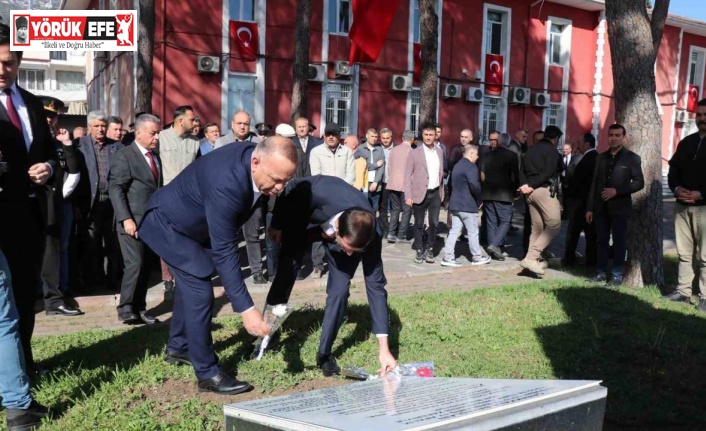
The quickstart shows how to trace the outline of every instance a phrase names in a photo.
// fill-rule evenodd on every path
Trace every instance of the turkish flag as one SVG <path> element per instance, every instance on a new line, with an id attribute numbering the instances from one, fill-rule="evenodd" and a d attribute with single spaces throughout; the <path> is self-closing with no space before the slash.
<path id="1" fill-rule="evenodd" d="M 258 55 L 258 50 L 259 40 L 257 23 L 240 21 L 230 21 L 229 29 L 230 49 L 231 52 L 236 51 L 241 55 L 242 61 L 251 62 L 256 60 Z"/>
<path id="2" fill-rule="evenodd" d="M 504 71 L 503 67 L 504 57 L 500 55 L 486 54 L 485 65 L 485 94 L 492 96 L 501 96 L 503 89 L 503 75 Z"/>
<path id="3" fill-rule="evenodd" d="M 349 63 L 362 62 L 374 63 L 378 59 L 395 13 L 398 8 L 399 0 L 352 0 L 353 23 L 349 31 L 351 46 L 349 54 Z"/>
<path id="4" fill-rule="evenodd" d="M 421 71 L 421 43 L 413 43 L 413 76 L 416 80 L 420 79 Z"/>
<path id="5" fill-rule="evenodd" d="M 696 112 L 696 110 L 700 95 L 700 90 L 699 86 L 693 85 L 689 85 L 689 89 L 687 103 L 687 110 L 690 112 Z"/>

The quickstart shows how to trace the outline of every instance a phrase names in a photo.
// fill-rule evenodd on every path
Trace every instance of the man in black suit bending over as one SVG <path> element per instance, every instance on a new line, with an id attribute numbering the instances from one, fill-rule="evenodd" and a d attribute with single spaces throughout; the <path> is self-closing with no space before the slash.
<path id="1" fill-rule="evenodd" d="M 317 361 L 325 376 L 340 374 L 340 369 L 331 355 L 331 350 L 346 311 L 350 283 L 360 262 L 362 261 L 368 299 L 372 317 L 372 332 L 376 334 L 379 342 L 379 357 L 382 375 L 396 367 L 396 361 L 389 350 L 388 341 L 389 314 L 387 304 L 386 280 L 381 255 L 382 236 L 372 209 L 365 195 L 338 177 L 326 176 L 313 176 L 290 181 L 283 192 L 278 196 L 269 233 L 273 240 L 282 244 L 277 274 L 268 294 L 267 303 L 273 305 L 287 303 L 296 278 L 295 270 L 299 267 L 303 254 L 313 241 L 323 241 L 329 264 L 326 304 Z"/>

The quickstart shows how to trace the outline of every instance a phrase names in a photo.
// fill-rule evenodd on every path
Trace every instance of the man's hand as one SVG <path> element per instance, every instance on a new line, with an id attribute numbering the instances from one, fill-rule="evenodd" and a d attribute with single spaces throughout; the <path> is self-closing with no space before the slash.
<path id="1" fill-rule="evenodd" d="M 526 195 L 531 194 L 534 190 L 533 188 L 526 184 L 524 184 L 518 189 L 522 194 Z"/>
<path id="2" fill-rule="evenodd" d="M 383 166 L 384 164 L 384 160 L 380 160 L 377 162 L 377 166 L 378 168 Z"/>
<path id="3" fill-rule="evenodd" d="M 413 207 L 413 199 L 406 199 L 406 201 L 405 201 L 407 205 L 411 207 L 412 205 Z"/>
<path id="4" fill-rule="evenodd" d="M 387 351 L 380 352 L 379 358 L 381 367 L 378 371 L 379 375 L 383 376 L 384 375 L 393 370 L 397 367 L 397 362 L 388 349 Z"/>
<path id="5" fill-rule="evenodd" d="M 601 198 L 605 201 L 607 201 L 611 199 L 617 195 L 617 190 L 614 188 L 604 188 L 604 189 L 601 193 Z"/>
<path id="6" fill-rule="evenodd" d="M 256 308 L 252 308 L 240 314 L 244 323 L 243 324 L 246 330 L 250 335 L 258 337 L 264 337 L 270 333 L 270 328 L 264 320 L 262 315 Z"/>
<path id="7" fill-rule="evenodd" d="M 369 187 L 369 191 L 372 193 L 374 193 L 377 189 L 378 184 L 376 182 L 372 182 Z"/>
<path id="8" fill-rule="evenodd" d="M 45 163 L 38 163 L 33 165 L 32 165 L 28 171 L 28 173 L 32 182 L 39 185 L 43 185 L 49 179 L 51 172 L 49 166 Z"/>
<path id="9" fill-rule="evenodd" d="M 270 239 L 273 243 L 279 243 L 281 242 L 282 232 L 281 230 L 271 228 L 268 230 L 268 234 Z"/>
<path id="10" fill-rule="evenodd" d="M 132 219 L 127 219 L 122 222 L 123 223 L 123 227 L 126 233 L 131 236 L 137 239 L 139 237 L 136 224 L 134 220 Z"/>
<path id="11" fill-rule="evenodd" d="M 593 213 L 592 211 L 588 211 L 587 213 L 586 211 L 585 217 L 586 221 L 588 224 L 592 224 L 593 220 Z"/>
<path id="12" fill-rule="evenodd" d="M 67 129 L 63 128 L 60 128 L 56 136 L 56 139 L 66 146 L 70 146 L 72 145 L 72 141 L 70 139 L 70 135 Z"/>
<path id="13" fill-rule="evenodd" d="M 691 191 L 690 196 L 691 200 L 695 202 L 701 200 L 703 197 L 701 193 L 701 192 L 694 190 L 696 191 Z"/>

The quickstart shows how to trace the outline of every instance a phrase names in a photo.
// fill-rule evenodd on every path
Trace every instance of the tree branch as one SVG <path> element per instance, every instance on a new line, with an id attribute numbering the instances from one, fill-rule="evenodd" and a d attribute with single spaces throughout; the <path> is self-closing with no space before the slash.
<path id="1" fill-rule="evenodd" d="M 652 11 L 651 24 L 650 22 L 655 57 L 661 41 L 666 20 L 668 15 L 668 11 L 670 0 L 656 0 Z"/>

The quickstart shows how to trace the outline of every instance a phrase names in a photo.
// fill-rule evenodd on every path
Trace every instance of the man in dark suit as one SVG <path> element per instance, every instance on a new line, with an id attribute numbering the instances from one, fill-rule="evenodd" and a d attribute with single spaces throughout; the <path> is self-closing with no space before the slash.
<path id="1" fill-rule="evenodd" d="M 586 266 L 595 266 L 596 260 L 596 232 L 594 226 L 586 223 L 585 215 L 587 202 L 595 168 L 597 153 L 595 149 L 595 137 L 590 133 L 584 133 L 579 141 L 578 148 L 582 154 L 573 171 L 564 193 L 565 201 L 564 211 L 568 220 L 564 257 L 562 261 L 562 265 L 571 266 L 575 264 L 575 254 L 581 232 L 585 233 L 586 247 L 585 254 L 586 258 L 585 262 Z"/>
<path id="2" fill-rule="evenodd" d="M 313 240 L 322 240 L 329 263 L 326 304 L 317 359 L 317 363 L 326 377 L 341 373 L 340 369 L 331 355 L 333 345 L 345 314 L 351 281 L 358 266 L 362 260 L 367 295 L 372 317 L 372 332 L 376 334 L 379 342 L 379 355 L 383 373 L 391 371 L 397 364 L 389 349 L 388 342 L 388 328 L 389 316 L 387 304 L 386 280 L 381 256 L 382 234 L 371 206 L 365 195 L 340 178 L 331 176 L 318 175 L 291 181 L 277 199 L 270 232 L 273 240 L 282 243 L 277 274 L 268 294 L 267 303 L 273 305 L 287 303 L 295 281 L 295 274 L 304 253 Z"/>
<path id="3" fill-rule="evenodd" d="M 501 247 L 510 228 L 512 221 L 512 212 L 514 200 L 519 183 L 519 164 L 516 154 L 498 143 L 499 134 L 496 130 L 489 134 L 491 152 L 486 154 L 481 173 L 482 183 L 482 198 L 485 216 L 487 233 L 487 253 L 496 260 L 505 260 Z"/>
<path id="4" fill-rule="evenodd" d="M 587 223 L 596 223 L 597 239 L 597 274 L 591 281 L 607 282 L 607 267 L 609 244 L 611 237 L 613 245 L 613 260 L 611 285 L 621 285 L 626 255 L 626 245 L 628 222 L 632 208 L 631 194 L 641 190 L 644 186 L 644 179 L 639 156 L 624 147 L 626 140 L 626 130 L 621 124 L 612 124 L 608 131 L 609 150 L 597 156 L 595 172 L 588 198 L 586 217 Z"/>
<path id="5" fill-rule="evenodd" d="M 562 145 L 562 159 L 563 169 L 560 176 L 560 182 L 562 194 L 562 219 L 566 220 L 568 215 L 567 208 L 567 190 L 570 186 L 573 180 L 575 169 L 582 156 L 573 154 L 573 147 L 570 142 Z"/>
<path id="6" fill-rule="evenodd" d="M 295 120 L 294 125 L 296 136 L 293 140 L 296 147 L 306 155 L 305 166 L 309 167 L 309 160 L 311 151 L 317 146 L 323 143 L 322 139 L 309 134 L 309 120 L 305 117 L 300 117 Z M 303 172 L 308 176 L 309 172 Z"/>
<path id="7" fill-rule="evenodd" d="M 109 193 L 114 210 L 119 242 L 124 262 L 124 271 L 118 308 L 118 319 L 127 324 L 143 323 L 150 324 L 157 323 L 157 319 L 146 313 L 146 298 L 149 270 L 145 262 L 145 247 L 139 236 L 137 228 L 145 212 L 148 200 L 163 183 L 161 162 L 156 152 L 159 140 L 160 122 L 155 116 L 147 114 L 137 119 L 135 125 L 135 145 L 130 145 L 117 152 L 111 161 L 109 181 L 110 186 Z"/>
<path id="8" fill-rule="evenodd" d="M 83 271 L 83 289 L 90 293 L 100 286 L 111 288 L 119 277 L 120 266 L 117 239 L 114 227 L 114 210 L 109 197 L 108 175 L 112 158 L 117 151 L 123 147 L 122 143 L 113 141 L 106 137 L 107 123 L 107 115 L 100 111 L 91 111 L 87 118 L 89 134 L 75 141 L 83 156 L 81 177 L 75 198 L 79 210 L 78 233 L 82 247 L 81 256 Z M 107 257 L 107 275 L 104 271 L 104 262 Z"/>
<path id="9" fill-rule="evenodd" d="M 149 201 L 142 221 L 138 228 L 140 238 L 168 264 L 176 279 L 174 309 L 165 359 L 169 363 L 192 364 L 198 379 L 199 390 L 227 394 L 236 394 L 252 389 L 248 383 L 238 381 L 221 370 L 214 350 L 211 332 L 212 307 L 214 299 L 210 276 L 217 269 L 234 311 L 241 313 L 245 329 L 253 336 L 268 335 L 269 328 L 259 311 L 255 309 L 241 272 L 238 251 L 238 231 L 248 219 L 262 196 L 276 195 L 293 176 L 297 163 L 297 154 L 291 140 L 280 137 L 271 137 L 257 145 L 250 143 L 227 145 L 192 163 L 167 186 L 156 191 Z"/>
<path id="10" fill-rule="evenodd" d="M 0 155 L 4 172 L 0 177 L 0 248 L 5 253 L 12 276 L 12 287 L 19 317 L 19 331 L 28 373 L 33 375 L 37 370 L 32 356 L 31 343 L 35 320 L 34 308 L 46 237 L 47 214 L 45 190 L 43 186 L 58 167 L 56 149 L 48 127 L 42 102 L 36 97 L 17 85 L 16 80 L 22 56 L 22 51 L 10 52 L 10 29 L 3 25 L 0 29 L 0 114 Z"/>

